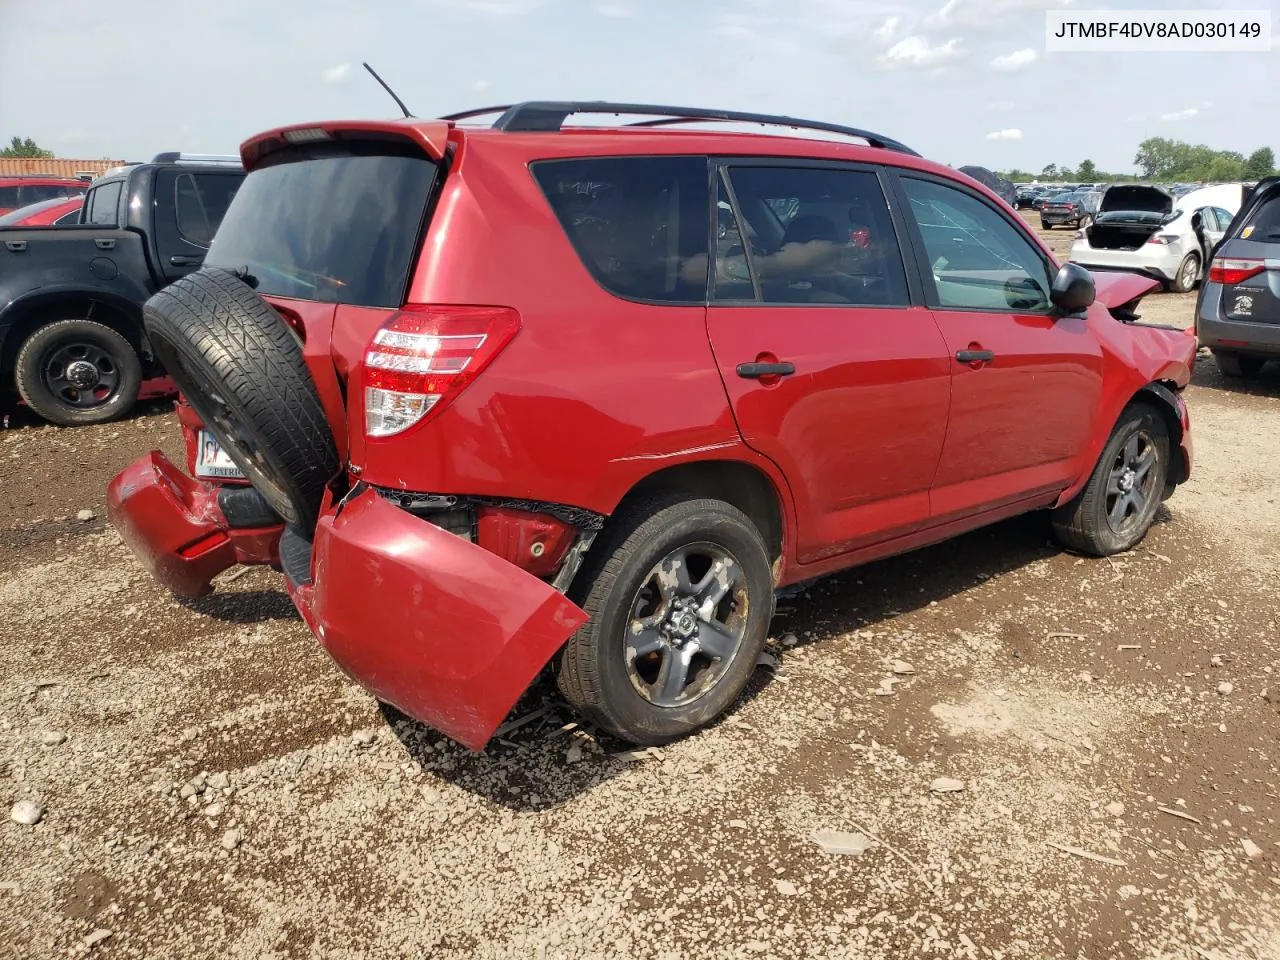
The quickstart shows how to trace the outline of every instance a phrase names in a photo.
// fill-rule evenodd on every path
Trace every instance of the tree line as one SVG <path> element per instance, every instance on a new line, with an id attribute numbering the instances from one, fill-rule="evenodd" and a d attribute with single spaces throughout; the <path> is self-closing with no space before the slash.
<path id="1" fill-rule="evenodd" d="M 1168 182 L 1234 181 L 1254 181 L 1277 173 L 1274 150 L 1269 147 L 1259 148 L 1247 156 L 1234 151 L 1216 150 L 1206 145 L 1192 144 L 1155 136 L 1140 143 L 1133 162 L 1141 170 L 1141 174 L 1120 174 L 1099 170 L 1092 160 L 1086 159 L 1075 168 L 1066 165 L 1048 164 L 1038 173 L 1016 169 L 1001 171 L 1000 175 L 1015 182 L 1038 180 L 1068 182 L 1130 182 L 1145 180 Z"/>

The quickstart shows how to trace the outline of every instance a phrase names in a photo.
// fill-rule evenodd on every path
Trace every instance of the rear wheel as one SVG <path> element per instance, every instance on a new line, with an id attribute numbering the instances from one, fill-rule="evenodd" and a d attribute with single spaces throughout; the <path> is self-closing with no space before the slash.
<path id="1" fill-rule="evenodd" d="M 1052 226 L 1049 222 L 1042 218 L 1040 222 L 1041 222 L 1041 229 L 1047 231 L 1052 229 Z"/>
<path id="2" fill-rule="evenodd" d="M 135 405 L 142 377 L 141 362 L 132 345 L 118 332 L 102 324 L 86 320 L 72 319 L 56 322 L 39 328 L 24 341 L 16 359 L 14 375 L 18 393 L 30 408 L 49 422 L 63 426 L 87 425 L 107 422 L 125 415 Z"/>
<path id="3" fill-rule="evenodd" d="M 277 312 L 239 278 L 225 270 L 205 269 L 184 276 L 155 294 L 143 307 L 147 333 L 161 362 L 206 426 L 268 504 L 287 523 L 307 533 L 314 528 L 326 485 L 340 470 L 334 438 L 297 340 Z"/>
<path id="4" fill-rule="evenodd" d="M 1085 487 L 1073 500 L 1054 511 L 1051 518 L 1056 537 L 1068 548 L 1098 556 L 1105 556 L 1131 549 L 1145 537 L 1166 490 L 1171 446 L 1168 429 L 1161 413 L 1147 404 L 1133 404 L 1122 414 Z"/>
<path id="5" fill-rule="evenodd" d="M 559 688 L 571 705 L 612 735 L 641 745 L 658 745 L 688 734 L 713 721 L 729 707 L 747 683 L 766 639 L 773 609 L 773 584 L 768 551 L 758 530 L 742 512 L 720 500 L 683 498 L 672 495 L 639 502 L 614 517 L 602 541 L 593 547 L 573 594 L 590 618 L 561 652 L 556 671 Z"/>
<path id="6" fill-rule="evenodd" d="M 1266 361 L 1263 357 L 1213 349 L 1212 353 L 1219 371 L 1226 377 L 1237 378 L 1252 378 L 1257 376 L 1261 373 Z"/>
<path id="7" fill-rule="evenodd" d="M 1188 253 L 1180 264 L 1174 278 L 1170 284 L 1170 288 L 1173 292 L 1182 293 L 1188 292 L 1193 289 L 1199 276 L 1200 264 L 1200 257 L 1194 253 Z"/>

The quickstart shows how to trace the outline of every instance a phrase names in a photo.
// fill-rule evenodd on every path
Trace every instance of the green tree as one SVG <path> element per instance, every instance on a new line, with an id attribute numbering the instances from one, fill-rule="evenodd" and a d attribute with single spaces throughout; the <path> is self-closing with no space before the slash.
<path id="1" fill-rule="evenodd" d="M 1050 163 L 1043 168 L 1041 172 L 1041 177 L 1045 179 L 1052 180 L 1059 178 L 1059 171 L 1056 164 Z"/>
<path id="2" fill-rule="evenodd" d="M 1210 160 L 1205 166 L 1202 175 L 1193 178 L 1199 180 L 1232 182 L 1244 179 L 1244 164 L 1243 160 L 1224 152 Z"/>
<path id="3" fill-rule="evenodd" d="M 1275 172 L 1276 165 L 1274 152 L 1269 146 L 1254 151 L 1245 161 L 1243 179 L 1250 180 L 1258 180 L 1271 175 Z"/>
<path id="4" fill-rule="evenodd" d="M 53 151 L 47 150 L 40 147 L 30 138 L 22 139 L 15 135 L 11 140 L 9 146 L 0 150 L 0 157 L 11 158 L 35 158 L 42 159 L 54 157 Z"/>
<path id="5" fill-rule="evenodd" d="M 1187 145 L 1159 137 L 1155 137 L 1142 141 L 1133 162 L 1141 168 L 1144 176 L 1153 179 L 1171 179 L 1178 167 L 1186 162 Z"/>
<path id="6" fill-rule="evenodd" d="M 1099 180 L 1099 172 L 1091 159 L 1085 159 L 1081 163 L 1077 171 L 1077 177 L 1083 181 L 1091 182 L 1095 182 Z"/>

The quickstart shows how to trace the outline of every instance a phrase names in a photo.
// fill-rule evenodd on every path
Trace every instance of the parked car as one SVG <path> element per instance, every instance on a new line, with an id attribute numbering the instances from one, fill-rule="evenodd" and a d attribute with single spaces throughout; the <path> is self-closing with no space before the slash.
<path id="1" fill-rule="evenodd" d="M 1090 190 L 1074 190 L 1067 193 L 1059 194 L 1043 201 L 1039 208 L 1042 228 L 1048 230 L 1056 226 L 1065 225 L 1080 227 L 1086 226 L 1091 223 L 1099 204 L 1100 194 Z"/>
<path id="2" fill-rule="evenodd" d="M 1128 270 L 1152 277 L 1174 292 L 1186 292 L 1194 288 L 1239 203 L 1239 186 L 1204 188 L 1175 197 L 1168 189 L 1147 184 L 1114 185 L 1105 192 L 1093 224 L 1076 234 L 1069 258 L 1091 270 Z"/>
<path id="3" fill-rule="evenodd" d="M 20 175 L 22 176 L 0 176 L 0 215 L 6 214 L 15 209 L 43 200 L 55 198 L 65 198 L 83 194 L 88 186 L 87 182 L 79 179 L 44 176 Z"/>
<path id="4" fill-rule="evenodd" d="M 244 174 L 238 157 L 220 161 L 165 152 L 149 162 L 118 168 L 91 183 L 78 222 L 55 230 L 45 228 L 3 229 L 0 251 L 0 385 L 13 388 L 24 403 L 48 422 L 68 426 L 106 422 L 124 415 L 136 401 L 143 379 L 163 376 L 143 330 L 141 305 L 154 292 L 198 267 Z"/>
<path id="5" fill-rule="evenodd" d="M 59 197 L 38 201 L 16 209 L 0 216 L 0 227 L 60 226 L 78 222 L 83 204 L 83 194 L 71 197 Z"/>
<path id="6" fill-rule="evenodd" d="M 109 484 L 110 520 L 156 579 L 181 595 L 207 593 L 212 576 L 236 563 L 275 564 L 304 619 L 340 667 L 380 699 L 479 750 L 546 664 L 569 702 L 606 732 L 637 743 L 667 742 L 712 722 L 739 697 L 768 635 L 776 590 L 1030 511 L 1046 510 L 1061 543 L 1103 556 L 1139 543 L 1159 506 L 1190 473 L 1192 449 L 1185 388 L 1197 346 L 1186 330 L 1124 323 L 1153 280 L 1062 265 L 1006 202 L 984 186 L 879 134 L 796 118 L 635 104 L 534 102 L 504 108 L 492 127 L 459 124 L 489 109 L 439 119 L 310 123 L 267 131 L 241 145 L 247 175 L 200 269 L 159 291 L 144 305 L 147 337 L 182 391 L 189 476 L 157 450 L 139 458 Z M 645 126 L 563 127 L 582 113 L 648 115 L 660 123 L 732 121 L 842 133 L 844 141 Z M 207 443 L 252 484 L 233 488 L 195 467 Z M 720 234 L 711 211 L 728 205 L 731 225 Z"/>
<path id="7" fill-rule="evenodd" d="M 1201 345 L 1209 347 L 1221 372 L 1227 377 L 1252 377 L 1258 375 L 1268 359 L 1280 359 L 1280 175 L 1259 181 L 1225 229 L 1223 238 L 1214 250 L 1207 279 L 1201 286 L 1197 301 L 1195 329 Z"/>

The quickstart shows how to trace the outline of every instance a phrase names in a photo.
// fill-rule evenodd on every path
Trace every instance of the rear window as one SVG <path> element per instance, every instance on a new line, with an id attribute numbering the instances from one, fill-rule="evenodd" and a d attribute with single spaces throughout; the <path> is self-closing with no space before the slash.
<path id="1" fill-rule="evenodd" d="M 1240 238 L 1259 242 L 1275 242 L 1280 241 L 1280 194 L 1263 203 L 1259 208 L 1248 220 L 1241 230 Z"/>
<path id="2" fill-rule="evenodd" d="M 402 305 L 427 205 L 437 174 L 437 165 L 410 146 L 347 144 L 311 144 L 279 152 L 245 178 L 217 229 L 204 264 L 247 273 L 259 293 L 299 299 L 376 307 L 394 307 Z"/>
<path id="3" fill-rule="evenodd" d="M 619 297 L 650 302 L 677 303 L 706 303 L 710 222 L 708 170 L 706 157 L 638 157 L 545 160 L 532 164 L 532 172 L 585 267 L 602 287 Z"/>

